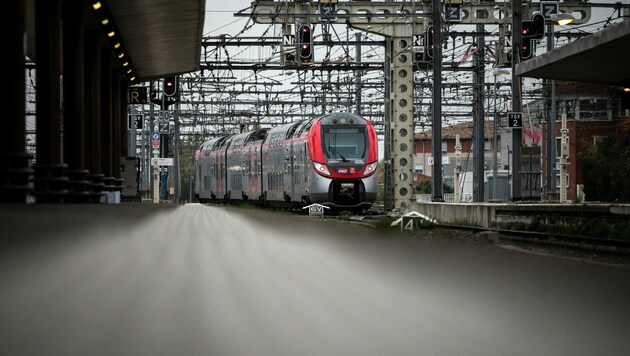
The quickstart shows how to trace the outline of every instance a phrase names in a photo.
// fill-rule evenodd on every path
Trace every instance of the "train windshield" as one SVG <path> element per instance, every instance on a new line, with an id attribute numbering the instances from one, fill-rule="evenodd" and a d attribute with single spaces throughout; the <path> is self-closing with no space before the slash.
<path id="1" fill-rule="evenodd" d="M 322 131 L 323 133 L 324 152 L 327 158 L 332 159 L 342 159 L 344 162 L 350 159 L 361 159 L 365 158 L 367 137 L 365 127 L 348 127 L 344 128 L 332 127 L 324 127 Z"/>

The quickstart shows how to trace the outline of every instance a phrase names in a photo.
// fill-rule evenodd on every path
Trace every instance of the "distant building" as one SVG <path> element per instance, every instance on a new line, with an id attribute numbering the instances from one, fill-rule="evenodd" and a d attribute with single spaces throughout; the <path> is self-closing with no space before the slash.
<path id="1" fill-rule="evenodd" d="M 549 195 L 552 200 L 558 200 L 560 184 L 559 163 L 562 113 L 567 112 L 567 126 L 569 139 L 568 178 L 567 199 L 575 200 L 582 184 L 581 164 L 579 158 L 581 154 L 610 134 L 627 132 L 630 128 L 630 93 L 625 93 L 616 88 L 591 84 L 556 82 L 555 157 L 555 190 Z M 547 133 L 546 119 L 548 111 L 548 100 L 543 98 L 524 105 L 523 113 L 522 156 L 521 169 L 523 198 L 535 200 L 543 199 L 546 179 Z M 459 134 L 462 150 L 462 175 L 473 174 L 473 155 L 472 146 L 474 134 L 473 120 L 452 125 L 442 128 L 442 169 L 443 179 L 446 184 L 453 185 L 455 162 L 455 137 Z M 511 175 L 512 140 L 511 131 L 502 117 L 497 123 L 497 145 L 493 141 L 493 119 L 486 120 L 484 127 L 484 173 L 486 177 L 492 173 L 493 150 L 497 147 L 497 169 L 500 175 Z M 414 184 L 431 178 L 432 172 L 432 130 L 428 130 L 415 133 Z"/>
<path id="2" fill-rule="evenodd" d="M 455 169 L 455 154 L 456 138 L 459 134 L 461 149 L 462 174 L 472 175 L 474 161 L 472 152 L 474 127 L 472 121 L 467 121 L 442 128 L 442 158 L 441 167 L 444 183 L 453 186 L 453 180 Z M 416 133 L 414 139 L 415 152 L 414 159 L 414 184 L 430 179 L 432 175 L 433 158 L 432 149 L 432 129 Z M 492 171 L 492 165 L 494 145 L 493 136 L 493 121 L 486 121 L 484 131 L 484 163 L 485 171 Z M 507 146 L 501 149 L 501 136 L 508 132 L 499 122 L 497 128 L 497 164 L 498 170 L 504 171 L 509 170 Z"/>
<path id="3" fill-rule="evenodd" d="M 569 155 L 567 171 L 568 176 L 567 199 L 574 200 L 580 197 L 581 186 L 583 183 L 581 169 L 580 155 L 607 136 L 616 133 L 624 133 L 630 129 L 630 93 L 625 93 L 618 88 L 603 85 L 556 81 L 556 118 L 554 127 L 555 131 L 555 158 L 560 156 L 561 144 L 561 123 L 562 113 L 566 113 L 569 142 Z M 542 128 L 543 142 L 542 159 L 543 167 L 542 183 L 545 187 L 548 146 L 546 140 L 547 126 L 546 122 L 547 112 L 546 101 L 542 99 L 529 104 L 532 111 L 530 115 L 536 117 Z M 553 200 L 558 199 L 560 186 L 559 165 L 559 160 L 556 158 L 554 170 L 555 174 L 555 190 L 551 195 Z"/>

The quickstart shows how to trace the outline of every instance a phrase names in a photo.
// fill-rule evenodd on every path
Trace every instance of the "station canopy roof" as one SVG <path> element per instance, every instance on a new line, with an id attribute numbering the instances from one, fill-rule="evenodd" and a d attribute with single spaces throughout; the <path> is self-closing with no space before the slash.
<path id="1" fill-rule="evenodd" d="M 625 20 L 612 26 L 553 50 L 525 61 L 516 65 L 516 74 L 524 77 L 543 78 L 567 81 L 604 84 L 628 88 L 630 84 L 630 20 Z"/>
<path id="2" fill-rule="evenodd" d="M 120 32 L 125 46 L 131 58 L 140 80 L 145 81 L 176 74 L 191 72 L 199 69 L 201 48 L 201 44 L 205 13 L 205 0 L 103 0 L 109 9 Z M 29 56 L 35 60 L 35 0 L 28 0 L 27 6 L 28 52 Z M 86 10 L 85 28 L 89 30 L 98 26 L 90 8 Z"/>

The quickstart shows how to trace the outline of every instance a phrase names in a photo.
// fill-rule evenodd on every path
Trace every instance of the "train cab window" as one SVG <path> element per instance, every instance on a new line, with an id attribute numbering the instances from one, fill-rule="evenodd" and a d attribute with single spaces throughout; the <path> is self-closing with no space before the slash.
<path id="1" fill-rule="evenodd" d="M 323 135 L 324 152 L 328 159 L 340 159 L 344 160 L 349 159 L 365 158 L 367 137 L 365 127 L 338 128 L 334 127 L 329 128 L 325 127 L 322 129 Z"/>

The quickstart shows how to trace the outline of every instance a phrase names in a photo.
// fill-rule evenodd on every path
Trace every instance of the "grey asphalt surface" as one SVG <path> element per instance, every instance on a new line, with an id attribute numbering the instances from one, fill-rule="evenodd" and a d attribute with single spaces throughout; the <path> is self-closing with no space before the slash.
<path id="1" fill-rule="evenodd" d="M 630 351 L 630 268 L 608 266 L 522 252 L 437 236 L 413 236 L 395 231 L 253 209 L 235 209 L 194 204 L 182 205 L 123 204 L 119 205 L 0 205 L 1 240 L 0 259 L 0 355 L 11 355 L 624 355 Z"/>

